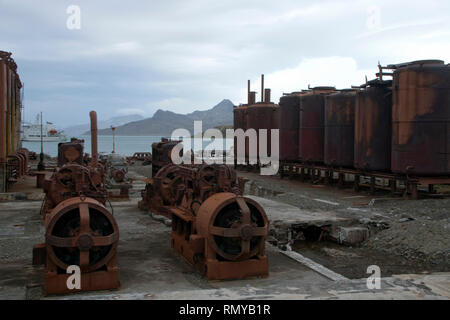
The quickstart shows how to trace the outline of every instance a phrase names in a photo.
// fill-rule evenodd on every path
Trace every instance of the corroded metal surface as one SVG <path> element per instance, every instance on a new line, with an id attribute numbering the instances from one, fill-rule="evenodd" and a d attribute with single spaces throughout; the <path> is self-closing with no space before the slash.
<path id="1" fill-rule="evenodd" d="M 276 104 L 263 102 L 254 104 L 247 107 L 247 128 L 251 128 L 256 130 L 257 136 L 257 153 L 259 156 L 260 150 L 259 133 L 261 129 L 267 129 L 267 152 L 270 157 L 271 153 L 271 129 L 278 129 L 280 121 L 279 106 Z M 253 159 L 254 162 L 259 161 L 259 157 L 258 159 Z"/>
<path id="2" fill-rule="evenodd" d="M 313 162 L 323 162 L 324 144 L 324 113 L 325 95 L 335 92 L 335 87 L 316 87 L 309 91 L 299 96 L 300 111 L 299 118 L 298 156 L 298 159 L 302 161 Z"/>
<path id="3" fill-rule="evenodd" d="M 279 103 L 280 113 L 280 123 L 279 130 L 280 140 L 280 161 L 294 161 L 298 160 L 298 143 L 300 112 L 300 98 L 299 94 L 293 94 L 282 96 Z"/>
<path id="4" fill-rule="evenodd" d="M 7 192 L 9 188 L 18 178 L 24 174 L 27 158 L 25 154 L 18 153 L 21 146 L 20 134 L 22 113 L 21 91 L 22 85 L 20 78 L 17 72 L 17 65 L 9 52 L 0 51 L 0 192 Z"/>
<path id="5" fill-rule="evenodd" d="M 64 164 L 71 163 L 75 163 L 83 166 L 83 144 L 76 140 L 72 140 L 71 142 L 61 143 L 58 144 L 58 159 L 57 166 L 61 168 Z"/>
<path id="6" fill-rule="evenodd" d="M 392 150 L 392 171 L 399 173 L 412 173 L 422 175 L 450 175 L 450 66 L 438 61 L 423 61 L 410 63 L 399 66 L 391 66 L 395 69 L 393 79 L 393 114 L 392 123 L 393 127 Z"/>
<path id="7" fill-rule="evenodd" d="M 153 179 L 148 182 L 140 207 L 151 210 L 153 214 L 159 214 L 171 217 L 172 223 L 171 243 L 173 248 L 185 257 L 188 262 L 194 266 L 209 279 L 225 279 L 244 278 L 250 276 L 266 276 L 268 272 L 268 263 L 264 248 L 265 239 L 268 233 L 268 221 L 263 209 L 253 200 L 242 197 L 245 181 L 237 178 L 234 170 L 225 165 L 177 165 L 169 164 L 161 169 Z"/>
<path id="8" fill-rule="evenodd" d="M 97 117 L 95 111 L 90 111 L 92 156 L 88 165 L 83 160 L 83 141 L 74 140 L 66 144 L 59 144 L 59 166 L 49 179 L 44 181 L 43 186 L 45 194 L 45 200 L 41 212 L 46 228 L 46 238 L 45 247 L 39 244 L 33 252 L 37 256 L 33 261 L 43 260 L 38 257 L 46 256 L 45 291 L 47 295 L 66 293 L 77 291 L 112 289 L 119 287 L 117 260 L 117 247 L 119 236 L 118 227 L 113 217 L 105 207 L 108 194 L 105 188 L 105 169 L 98 161 L 97 142 Z M 69 289 L 66 284 L 67 276 L 66 270 L 69 265 L 75 265 L 80 266 L 82 283 L 80 289 Z"/>
<path id="9" fill-rule="evenodd" d="M 365 170 L 390 171 L 391 158 L 392 122 L 392 81 L 381 81 L 376 80 L 363 90 L 357 93 L 355 116 L 355 133 L 354 164 L 355 168 Z"/>
<path id="10" fill-rule="evenodd" d="M 46 223 L 45 245 L 46 261 L 46 274 L 45 289 L 46 295 L 83 291 L 109 289 L 113 289 L 119 287 L 117 260 L 117 249 L 119 238 L 119 231 L 116 221 L 106 208 L 99 202 L 91 198 L 81 197 L 74 197 L 66 200 L 57 205 L 50 213 Z M 80 267 L 82 273 L 81 277 L 82 281 L 80 289 L 67 289 L 66 281 L 69 276 L 65 271 L 70 265 L 76 265 Z"/>
<path id="11" fill-rule="evenodd" d="M 152 144 L 152 176 L 156 175 L 159 170 L 166 165 L 172 163 L 171 156 L 172 149 L 182 141 L 178 141 L 170 140 L 162 137 L 161 142 L 156 142 Z"/>
<path id="12" fill-rule="evenodd" d="M 325 97 L 325 120 L 324 143 L 324 160 L 325 164 L 333 166 L 352 167 L 354 160 L 354 126 L 356 90 L 345 90 Z"/>

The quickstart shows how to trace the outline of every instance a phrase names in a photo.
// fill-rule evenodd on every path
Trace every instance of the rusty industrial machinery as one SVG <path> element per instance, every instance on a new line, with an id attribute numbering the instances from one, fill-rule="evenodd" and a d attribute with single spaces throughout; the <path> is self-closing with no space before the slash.
<path id="1" fill-rule="evenodd" d="M 130 157 L 128 157 L 126 158 L 129 163 L 132 164 L 136 161 L 140 161 L 142 165 L 148 165 L 152 164 L 152 154 L 149 152 L 136 152 Z"/>
<path id="2" fill-rule="evenodd" d="M 59 145 L 59 160 L 64 164 L 56 169 L 51 178 L 44 181 L 45 200 L 41 211 L 46 229 L 45 243 L 34 246 L 33 254 L 33 264 L 46 264 L 45 285 L 46 295 L 68 293 L 79 291 L 111 289 L 119 287 L 117 260 L 117 248 L 119 237 L 119 231 L 115 219 L 106 207 L 107 193 L 104 185 L 105 175 L 103 166 L 98 162 L 97 141 L 97 119 L 95 111 L 91 111 L 91 139 L 92 153 L 91 162 L 86 166 L 82 164 L 83 146 L 79 141 Z M 67 268 L 72 265 L 79 266 L 81 271 L 81 288 L 69 289 L 66 283 L 69 276 L 66 272 Z"/>
<path id="3" fill-rule="evenodd" d="M 268 276 L 268 261 L 265 252 L 265 242 L 268 232 L 268 220 L 263 209 L 256 201 L 242 196 L 245 180 L 236 178 L 236 174 L 234 170 L 225 165 L 179 165 L 169 164 L 162 168 L 148 184 L 147 193 L 148 208 L 154 214 L 169 216 L 172 220 L 171 245 L 177 251 L 202 274 L 211 280 L 246 278 L 250 276 Z"/>
<path id="4" fill-rule="evenodd" d="M 109 190 L 108 195 L 109 199 L 118 200 L 129 199 L 129 191 L 132 187 L 131 180 L 128 176 L 128 162 L 127 158 L 121 155 L 115 153 L 111 153 L 103 156 L 101 162 L 104 166 L 106 171 L 106 180 L 105 185 Z M 120 189 L 119 193 L 115 192 Z"/>
<path id="5" fill-rule="evenodd" d="M 58 157 L 57 166 L 60 167 L 68 163 L 83 165 L 83 161 L 84 153 L 83 155 L 84 144 L 84 140 L 79 140 L 73 137 L 70 142 L 62 143 L 58 143 Z"/>
<path id="6" fill-rule="evenodd" d="M 172 163 L 171 156 L 172 149 L 182 141 L 170 140 L 166 138 L 162 138 L 160 142 L 156 142 L 152 144 L 152 176 L 155 176 L 158 171 L 163 167 L 168 164 Z M 182 149 L 181 152 L 182 154 Z"/>

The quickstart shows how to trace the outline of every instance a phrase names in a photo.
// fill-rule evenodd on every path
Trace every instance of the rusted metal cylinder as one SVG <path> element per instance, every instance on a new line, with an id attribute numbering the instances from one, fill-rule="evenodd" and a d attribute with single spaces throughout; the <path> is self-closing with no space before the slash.
<path id="1" fill-rule="evenodd" d="M 0 59 L 0 165 L 4 165 L 6 162 L 7 151 L 6 150 L 6 110 L 7 106 L 6 95 L 6 68 L 4 60 Z"/>
<path id="2" fill-rule="evenodd" d="M 298 157 L 301 161 L 305 161 L 318 163 L 323 162 L 324 154 L 324 113 L 325 95 L 335 92 L 335 87 L 315 87 L 309 92 L 302 94 L 299 98 L 300 109 L 299 120 L 298 147 Z"/>
<path id="3" fill-rule="evenodd" d="M 264 74 L 262 74 L 261 77 L 261 102 L 264 102 Z"/>
<path id="4" fill-rule="evenodd" d="M 300 93 L 294 93 L 289 95 L 281 96 L 279 104 L 280 124 L 279 126 L 280 146 L 279 150 L 280 154 L 280 161 L 298 161 L 298 152 L 299 148 L 298 144 L 300 112 Z"/>
<path id="5" fill-rule="evenodd" d="M 267 153 L 270 157 L 271 153 L 271 129 L 277 129 L 279 126 L 278 105 L 271 103 L 256 103 L 258 104 L 251 105 L 247 107 L 247 128 L 250 129 L 251 128 L 256 130 L 257 136 L 257 148 L 258 160 L 259 158 L 260 149 L 259 144 L 259 133 L 261 129 L 267 129 Z M 250 160 L 250 154 L 249 157 Z"/>
<path id="6" fill-rule="evenodd" d="M 91 130 L 91 148 L 92 158 L 91 163 L 94 168 L 97 164 L 98 158 L 98 140 L 97 131 L 98 133 L 97 124 L 97 114 L 94 110 L 90 112 Z"/>
<path id="7" fill-rule="evenodd" d="M 355 134 L 354 157 L 354 166 L 359 169 L 365 170 L 384 171 L 390 171 L 391 157 L 392 125 L 392 81 L 375 81 L 363 90 L 357 93 L 355 109 Z"/>
<path id="8" fill-rule="evenodd" d="M 266 103 L 270 103 L 271 101 L 271 89 L 267 88 L 266 90 L 265 88 L 264 95 L 264 102 Z"/>
<path id="9" fill-rule="evenodd" d="M 331 166 L 342 167 L 353 167 L 354 157 L 354 129 L 356 90 L 347 89 L 349 90 L 342 90 L 338 93 L 331 94 L 325 97 L 325 120 L 324 143 L 324 163 Z"/>
<path id="10" fill-rule="evenodd" d="M 104 205 L 90 197 L 74 197 L 66 200 L 57 205 L 50 213 L 46 223 L 45 245 L 47 258 L 46 265 L 47 271 L 45 285 L 46 294 L 57 294 L 70 292 L 66 284 L 67 276 L 65 272 L 70 265 L 78 265 L 81 270 L 81 288 L 72 291 L 80 291 L 113 289 L 119 286 L 117 259 L 117 248 L 119 240 L 119 228 L 114 218 Z M 64 273 L 56 272 L 59 267 Z"/>
<path id="11" fill-rule="evenodd" d="M 419 61 L 406 64 L 396 69 L 393 76 L 393 102 L 392 125 L 393 132 L 392 145 L 392 157 L 391 161 L 392 171 L 398 173 L 412 173 L 422 175 L 450 175 L 450 66 L 441 61 Z"/>
<path id="12" fill-rule="evenodd" d="M 249 94 L 249 98 L 248 105 L 252 105 L 256 103 L 256 92 L 252 91 Z"/>
<path id="13" fill-rule="evenodd" d="M 218 193 L 205 200 L 198 210 L 196 222 L 198 233 L 207 240 L 209 246 L 213 249 L 216 254 L 229 261 L 242 261 L 260 255 L 265 256 L 264 243 L 268 233 L 269 222 L 263 208 L 254 200 L 231 193 Z"/>

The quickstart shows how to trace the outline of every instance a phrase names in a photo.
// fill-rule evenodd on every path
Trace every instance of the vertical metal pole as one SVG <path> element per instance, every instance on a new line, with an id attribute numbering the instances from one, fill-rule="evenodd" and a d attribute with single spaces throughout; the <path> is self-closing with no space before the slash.
<path id="1" fill-rule="evenodd" d="M 97 164 L 98 151 L 97 128 L 97 115 L 95 111 L 91 111 L 90 113 L 91 127 L 91 158 L 92 156 L 91 162 L 91 166 L 96 168 Z"/>
<path id="2" fill-rule="evenodd" d="M 261 77 L 261 102 L 264 102 L 264 74 L 262 74 Z"/>
<path id="3" fill-rule="evenodd" d="M 115 153 L 115 127 L 111 126 L 113 137 L 113 148 L 112 153 Z"/>
<path id="4" fill-rule="evenodd" d="M 248 80 L 248 91 L 247 93 L 248 95 L 247 99 L 248 97 L 247 102 L 249 106 L 250 104 L 250 99 L 251 101 L 250 92 L 250 80 Z"/>
<path id="5" fill-rule="evenodd" d="M 42 111 L 40 114 L 41 126 L 40 130 L 41 132 L 41 154 L 43 154 L 43 120 Z"/>
<path id="6" fill-rule="evenodd" d="M 6 179 L 7 172 L 6 165 L 6 74 L 6 68 L 4 60 L 0 60 L 0 180 L 0 192 L 7 192 Z"/>
<path id="7" fill-rule="evenodd" d="M 41 128 L 40 129 L 41 133 L 41 145 L 40 160 L 38 164 L 38 171 L 43 171 L 45 170 L 44 159 L 43 142 L 43 120 L 42 111 L 40 114 Z"/>

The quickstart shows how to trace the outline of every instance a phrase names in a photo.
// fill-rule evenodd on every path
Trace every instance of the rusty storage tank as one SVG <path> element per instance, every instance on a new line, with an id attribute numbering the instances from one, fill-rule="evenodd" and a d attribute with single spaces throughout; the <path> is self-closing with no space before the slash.
<path id="1" fill-rule="evenodd" d="M 393 66 L 394 71 L 393 76 L 393 103 L 392 124 L 393 128 L 391 165 L 393 172 L 400 173 L 407 172 L 422 175 L 450 175 L 450 66 L 439 60 L 428 60 L 426 61 L 419 61 Z"/>
<path id="2" fill-rule="evenodd" d="M 300 96 L 299 95 L 300 111 L 298 118 L 299 123 L 298 142 L 298 157 L 300 161 L 323 162 L 324 154 L 324 120 L 325 96 L 336 91 L 335 87 L 315 87 L 310 91 Z"/>
<path id="3" fill-rule="evenodd" d="M 279 129 L 279 112 L 278 114 L 279 106 L 271 102 L 265 101 L 267 102 L 262 102 L 256 103 L 247 107 L 247 127 L 255 129 L 257 133 L 257 141 L 258 145 L 256 149 L 259 155 L 259 129 L 267 129 L 267 152 L 270 157 L 271 153 L 271 129 Z M 248 152 L 248 150 L 245 151 Z"/>
<path id="4" fill-rule="evenodd" d="M 282 96 L 279 102 L 279 115 L 280 119 L 279 130 L 280 143 L 279 152 L 279 157 L 280 161 L 298 161 L 298 140 L 299 126 L 300 104 L 300 96 L 305 93 L 301 92 L 293 92 L 293 93 Z"/>
<path id="5" fill-rule="evenodd" d="M 354 157 L 354 129 L 356 89 L 345 89 L 333 94 L 325 96 L 325 119 L 324 142 L 324 163 L 328 165 L 342 167 L 353 167 Z"/>
<path id="6" fill-rule="evenodd" d="M 252 91 L 248 91 L 248 104 L 244 104 L 239 106 L 235 106 L 233 110 L 234 116 L 234 130 L 242 129 L 244 132 L 248 129 L 247 122 L 247 107 L 256 103 L 255 98 L 256 92 Z M 235 136 L 234 141 L 234 153 L 235 165 L 237 160 L 237 139 Z M 248 139 L 245 139 L 245 151 L 245 155 L 246 163 L 248 163 Z M 250 90 L 250 79 L 249 81 L 249 90 Z"/>
<path id="7" fill-rule="evenodd" d="M 357 92 L 355 111 L 355 133 L 354 156 L 354 167 L 363 170 L 384 171 L 390 171 L 391 160 L 392 120 L 392 81 L 384 81 L 376 79 L 369 82 L 362 91 Z"/>
<path id="8" fill-rule="evenodd" d="M 259 155 L 259 130 L 263 129 L 267 129 L 267 155 L 271 157 L 271 129 L 279 129 L 280 123 L 280 119 L 279 106 L 271 102 L 271 93 L 270 89 L 264 89 L 264 74 L 261 77 L 261 102 L 252 104 L 249 104 L 246 110 L 246 117 L 247 129 L 255 129 L 257 137 L 257 146 L 256 150 L 258 155 Z M 246 142 L 246 157 L 251 160 L 249 153 L 250 150 L 248 142 Z M 255 99 L 249 95 L 249 102 L 253 102 Z M 259 156 L 257 160 L 259 161 Z"/>

